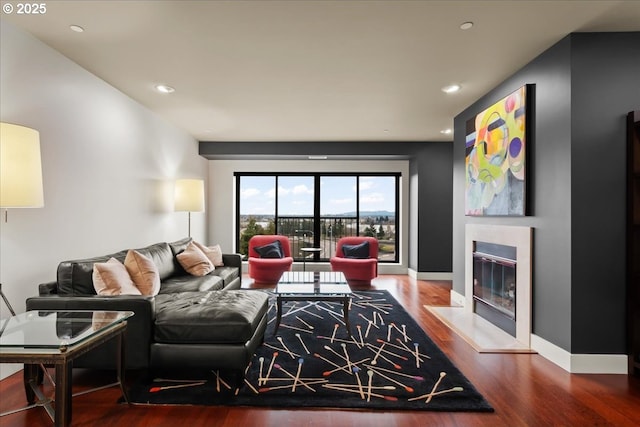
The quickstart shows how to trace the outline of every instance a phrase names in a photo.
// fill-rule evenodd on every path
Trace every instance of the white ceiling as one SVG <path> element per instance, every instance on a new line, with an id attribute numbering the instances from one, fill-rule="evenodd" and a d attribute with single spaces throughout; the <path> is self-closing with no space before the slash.
<path id="1" fill-rule="evenodd" d="M 453 126 L 453 117 L 569 33 L 597 31 L 640 31 L 640 1 L 257 1 L 88 1 L 48 1 L 46 14 L 35 16 L 2 13 L 4 18 L 34 34 L 39 39 L 200 140 L 215 141 L 445 141 L 453 138 L 439 131 Z M 462 90 L 450 96 L 442 92 L 441 87 L 453 83 L 462 84 Z M 162 82 L 177 89 L 171 94 L 158 94 L 153 87 Z M 468 20 L 476 24 L 465 32 L 458 27 Z M 69 25 L 83 26 L 84 33 L 71 32 Z"/>

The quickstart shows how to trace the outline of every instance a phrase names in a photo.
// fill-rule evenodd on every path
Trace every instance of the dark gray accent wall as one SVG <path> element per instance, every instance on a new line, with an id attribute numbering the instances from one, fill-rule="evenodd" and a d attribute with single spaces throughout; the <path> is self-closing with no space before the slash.
<path id="1" fill-rule="evenodd" d="M 464 295 L 464 226 L 468 223 L 479 223 L 530 226 L 534 228 L 533 310 L 533 333 L 573 354 L 621 354 L 625 352 L 624 333 L 624 199 L 625 113 L 639 107 L 640 33 L 584 33 L 567 36 L 457 116 L 454 121 L 455 136 L 454 145 L 453 255 L 454 289 Z M 464 139 L 465 121 L 523 84 L 534 84 L 533 132 L 529 147 L 529 217 L 476 218 L 464 216 Z"/>
<path id="2" fill-rule="evenodd" d="M 377 159 L 409 159 L 409 176 L 404 184 L 410 186 L 408 191 L 410 200 L 405 205 L 409 210 L 409 253 L 407 257 L 409 267 L 419 272 L 452 272 L 451 236 L 452 232 L 452 202 L 453 188 L 451 170 L 452 142 L 373 142 L 369 141 L 355 142 L 212 142 L 202 141 L 199 145 L 199 155 L 209 159 L 265 159 L 306 158 L 310 155 L 328 156 L 328 162 L 332 159 L 352 159 L 356 160 Z"/>
<path id="3" fill-rule="evenodd" d="M 417 272 L 452 272 L 452 227 L 453 221 L 452 214 L 453 186 L 451 173 L 453 148 L 451 143 L 432 143 L 425 145 L 423 149 L 415 153 L 414 161 L 416 165 L 418 178 L 417 201 L 417 209 L 418 227 L 415 234 L 411 234 L 412 241 L 417 245 Z M 414 235 L 418 239 L 413 239 Z"/>
<path id="4" fill-rule="evenodd" d="M 584 33 L 572 35 L 572 91 L 571 95 L 572 165 L 571 199 L 572 213 L 572 353 L 625 353 L 625 286 L 626 114 L 640 107 L 640 33 Z"/>

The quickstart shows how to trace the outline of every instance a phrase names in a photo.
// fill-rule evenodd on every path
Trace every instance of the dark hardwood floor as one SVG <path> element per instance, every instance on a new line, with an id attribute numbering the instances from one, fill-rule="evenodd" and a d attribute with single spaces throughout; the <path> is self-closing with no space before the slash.
<path id="1" fill-rule="evenodd" d="M 355 410 L 287 410 L 228 407 L 127 406 L 115 403 L 119 396 L 117 386 L 74 397 L 72 426 L 188 426 L 192 427 L 209 426 L 237 427 L 284 426 L 425 426 L 640 426 L 640 379 L 619 375 L 572 375 L 537 354 L 480 354 L 423 308 L 424 304 L 449 305 L 450 283 L 414 280 L 402 275 L 380 276 L 374 283 L 373 288 L 389 290 L 484 396 L 495 409 L 495 413 L 447 413 L 404 411 L 387 412 Z M 21 371 L 0 382 L 0 413 L 25 405 Z M 36 408 L 0 418 L 0 427 L 21 426 L 29 427 L 52 425 L 43 408 Z M 74 393 L 113 381 L 113 373 L 77 370 L 74 373 Z"/>

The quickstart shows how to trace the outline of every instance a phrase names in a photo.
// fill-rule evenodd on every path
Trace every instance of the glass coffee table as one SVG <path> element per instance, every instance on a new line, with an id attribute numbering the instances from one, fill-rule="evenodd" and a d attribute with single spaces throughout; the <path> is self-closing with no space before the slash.
<path id="1" fill-rule="evenodd" d="M 28 311 L 0 321 L 0 363 L 25 363 L 24 382 L 28 404 L 33 405 L 37 398 L 57 426 L 68 426 L 71 422 L 72 407 L 71 402 L 72 394 L 71 373 L 74 359 L 113 338 L 117 339 L 117 379 L 126 403 L 128 399 L 124 383 L 125 344 L 124 337 L 128 320 L 135 313 L 128 311 Z M 41 365 L 55 365 L 55 408 L 51 408 L 51 401 L 44 397 L 39 386 L 41 379 Z"/>
<path id="2" fill-rule="evenodd" d="M 274 331 L 274 335 L 276 334 L 281 322 L 282 314 L 282 306 L 284 302 L 299 301 L 306 301 L 310 304 L 299 308 L 291 310 L 288 314 L 292 314 L 296 312 L 304 309 L 318 302 L 325 301 L 342 303 L 343 309 L 343 318 L 348 336 L 351 337 L 351 330 L 349 320 L 349 308 L 352 292 L 342 272 L 326 272 L 288 271 L 284 272 L 275 289 L 277 309 L 277 317 Z"/>

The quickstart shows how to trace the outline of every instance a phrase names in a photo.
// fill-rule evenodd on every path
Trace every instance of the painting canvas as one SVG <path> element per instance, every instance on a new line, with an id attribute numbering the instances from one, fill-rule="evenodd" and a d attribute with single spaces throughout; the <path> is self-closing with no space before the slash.
<path id="1" fill-rule="evenodd" d="M 527 86 L 525 85 L 497 102 L 466 122 L 466 132 L 465 170 L 466 176 L 465 203 L 465 214 L 473 216 L 525 216 L 526 162 L 526 121 L 528 112 L 526 108 Z"/>

